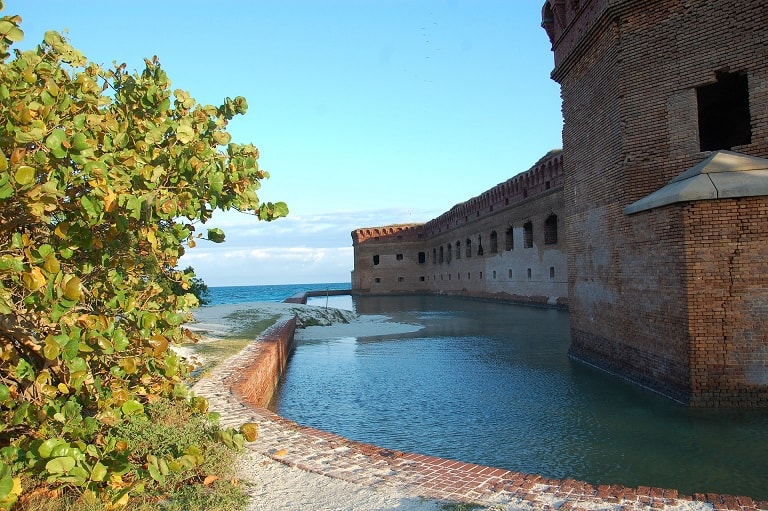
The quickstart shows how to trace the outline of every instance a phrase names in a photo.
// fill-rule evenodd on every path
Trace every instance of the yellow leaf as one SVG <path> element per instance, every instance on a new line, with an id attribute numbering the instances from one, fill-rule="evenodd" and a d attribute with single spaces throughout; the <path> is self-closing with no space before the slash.
<path id="1" fill-rule="evenodd" d="M 61 285 L 62 290 L 65 298 L 75 301 L 79 299 L 81 295 L 81 282 L 79 278 L 75 276 L 70 276 L 69 278 L 65 278 Z"/>
<path id="2" fill-rule="evenodd" d="M 204 485 L 207 486 L 219 479 L 219 477 L 214 475 L 210 475 L 206 476 L 203 482 Z"/>
<path id="3" fill-rule="evenodd" d="M 46 280 L 41 271 L 39 267 L 35 267 L 29 272 L 27 272 L 22 275 L 22 280 L 26 288 L 31 291 L 35 291 L 40 288 L 46 285 Z"/>
<path id="4" fill-rule="evenodd" d="M 259 426 L 257 423 L 245 423 L 240 426 L 240 431 L 245 437 L 248 442 L 253 442 L 258 438 Z"/>
<path id="5" fill-rule="evenodd" d="M 107 212 L 111 212 L 115 210 L 117 206 L 117 196 L 114 192 L 110 191 L 104 198 L 104 210 Z"/>
<path id="6" fill-rule="evenodd" d="M 67 235 L 68 230 L 70 226 L 69 222 L 62 222 L 58 224 L 57 224 L 55 229 L 54 231 L 56 235 L 60 238 L 64 239 Z"/>
<path id="7" fill-rule="evenodd" d="M 283 457 L 287 454 L 287 450 L 285 449 L 281 449 L 276 451 L 273 453 L 273 456 L 278 457 Z"/>
<path id="8" fill-rule="evenodd" d="M 52 255 L 46 258 L 43 267 L 48 273 L 53 274 L 57 274 L 60 270 L 60 264 L 56 257 Z"/>
<path id="9" fill-rule="evenodd" d="M 21 495 L 22 491 L 23 491 L 20 477 L 14 477 L 13 480 L 13 488 L 10 493 L 16 495 Z"/>
<path id="10" fill-rule="evenodd" d="M 63 394 L 67 394 L 69 393 L 69 389 L 66 384 L 62 383 L 59 383 L 57 387 L 60 393 L 61 392 Z"/>
<path id="11" fill-rule="evenodd" d="M 34 181 L 35 172 L 34 168 L 27 166 L 20 166 L 16 171 L 14 175 L 15 180 L 18 184 L 22 186 L 30 184 Z"/>

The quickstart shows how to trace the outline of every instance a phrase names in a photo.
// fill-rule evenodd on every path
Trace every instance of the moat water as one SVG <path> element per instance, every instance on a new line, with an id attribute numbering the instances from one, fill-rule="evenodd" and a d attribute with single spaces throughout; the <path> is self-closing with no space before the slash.
<path id="1" fill-rule="evenodd" d="M 423 324 L 424 328 L 412 334 L 359 338 L 342 338 L 300 343 L 293 354 L 275 406 L 280 414 L 299 423 L 330 431 L 351 439 L 393 449 L 427 454 L 556 478 L 572 478 L 598 484 L 676 488 L 685 494 L 712 492 L 768 498 L 768 410 L 693 410 L 568 358 L 569 313 L 557 310 L 442 297 L 367 297 L 354 299 L 354 308 L 361 314 L 384 314 L 399 322 Z"/>

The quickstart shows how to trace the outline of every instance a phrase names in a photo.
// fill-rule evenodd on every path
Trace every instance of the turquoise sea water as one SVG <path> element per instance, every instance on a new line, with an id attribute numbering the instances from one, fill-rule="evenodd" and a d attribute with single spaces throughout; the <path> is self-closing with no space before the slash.
<path id="1" fill-rule="evenodd" d="M 245 303 L 257 301 L 280 302 L 298 293 L 309 291 L 342 290 L 351 288 L 351 283 L 322 283 L 320 284 L 295 284 L 285 285 L 245 286 L 233 286 L 209 287 L 209 297 L 211 301 L 210 305 Z"/>
<path id="2" fill-rule="evenodd" d="M 425 328 L 415 333 L 361 338 L 344 338 L 300 343 L 293 354 L 275 406 L 278 413 L 297 422 L 384 447 L 439 456 L 557 478 L 573 478 L 599 484 L 676 488 L 686 494 L 714 492 L 768 499 L 768 410 L 693 410 L 570 359 L 567 355 L 569 322 L 565 311 L 443 297 L 355 297 L 353 306 L 361 314 L 386 314 L 396 321 L 421 324 Z M 279 290 L 240 290 L 235 294 L 250 297 L 244 301 L 264 300 L 257 295 L 293 295 L 291 285 Z"/>

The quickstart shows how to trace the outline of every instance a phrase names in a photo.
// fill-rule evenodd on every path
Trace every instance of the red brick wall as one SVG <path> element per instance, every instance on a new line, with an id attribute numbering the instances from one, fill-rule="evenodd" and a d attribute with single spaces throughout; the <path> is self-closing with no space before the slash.
<path id="1" fill-rule="evenodd" d="M 712 209 L 743 226 L 749 209 L 719 202 L 676 205 L 628 216 L 623 213 L 624 207 L 664 186 L 668 181 L 711 154 L 699 151 L 696 87 L 715 82 L 717 71 L 748 73 L 752 143 L 731 150 L 768 158 L 768 11 L 761 0 L 655 0 L 646 2 L 593 0 L 579 3 L 581 11 L 570 14 L 569 25 L 555 31 L 553 46 L 557 65 L 552 75 L 562 86 L 564 123 L 563 142 L 569 283 L 573 354 L 685 402 L 703 405 L 768 404 L 764 391 L 766 384 L 747 379 L 746 372 L 766 373 L 765 329 L 757 324 L 768 289 L 758 277 L 753 284 L 733 287 L 726 276 L 734 269 L 721 263 L 734 246 L 728 237 L 719 238 L 721 245 L 712 246 L 705 234 L 695 235 L 698 219 L 724 227 L 724 221 L 703 213 Z M 708 302 L 698 294 L 704 280 L 712 297 L 732 292 L 726 303 L 733 320 L 719 323 Z M 707 274 L 704 266 L 690 266 L 691 251 L 698 250 L 712 256 L 721 251 L 715 273 Z M 754 260 L 767 261 L 757 238 L 748 248 Z M 764 207 L 767 198 L 755 198 L 753 209 Z"/>
<path id="2" fill-rule="evenodd" d="M 768 404 L 768 277 L 768 201 L 760 197 L 698 202 L 685 207 L 686 240 L 685 245 L 686 266 L 685 275 L 690 314 L 689 327 L 691 335 L 692 399 L 693 403 L 717 406 L 755 406 Z"/>
<path id="3" fill-rule="evenodd" d="M 250 363 L 240 369 L 232 384 L 232 391 L 243 402 L 259 407 L 267 408 L 272 398 L 287 364 L 292 349 L 296 324 L 296 319 L 292 318 L 280 320 L 273 325 L 246 349 L 252 352 L 249 357 Z"/>

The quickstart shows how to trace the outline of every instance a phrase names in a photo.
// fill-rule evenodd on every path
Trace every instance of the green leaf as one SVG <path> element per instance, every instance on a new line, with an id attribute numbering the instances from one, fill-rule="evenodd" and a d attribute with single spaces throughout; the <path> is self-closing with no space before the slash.
<path id="1" fill-rule="evenodd" d="M 47 463 L 45 467 L 48 472 L 52 474 L 64 474 L 69 472 L 75 467 L 76 463 L 75 459 L 71 457 L 66 456 L 64 457 L 58 457 L 51 460 Z"/>
<path id="2" fill-rule="evenodd" d="M 15 374 L 19 379 L 23 379 L 34 380 L 35 376 L 34 368 L 24 359 L 20 359 L 17 365 L 16 369 Z"/>
<path id="3" fill-rule="evenodd" d="M 45 144 L 50 150 L 58 149 L 62 149 L 62 144 L 66 139 L 66 132 L 61 129 L 54 129 L 51 133 L 46 139 Z"/>
<path id="4" fill-rule="evenodd" d="M 96 462 L 96 463 L 91 471 L 90 478 L 93 481 L 99 482 L 104 481 L 107 475 L 108 471 L 106 466 L 100 462 Z"/>
<path id="5" fill-rule="evenodd" d="M 215 194 L 219 194 L 222 192 L 224 183 L 224 174 L 221 172 L 214 172 L 209 175 L 208 180 L 209 187 L 211 191 Z"/>
<path id="6" fill-rule="evenodd" d="M 83 133 L 76 133 L 72 138 L 72 148 L 78 151 L 82 151 L 88 149 L 90 146 L 86 137 Z"/>
<path id="7" fill-rule="evenodd" d="M 46 440 L 42 443 L 38 449 L 38 453 L 41 458 L 46 459 L 51 457 L 54 450 L 58 446 L 66 444 L 66 441 L 60 438 L 51 438 Z"/>
<path id="8" fill-rule="evenodd" d="M 274 204 L 273 218 L 278 218 L 287 216 L 289 212 L 287 204 L 283 202 L 278 202 Z"/>
<path id="9" fill-rule="evenodd" d="M 1 35 L 11 41 L 16 42 L 23 40 L 23 32 L 16 24 L 9 20 L 0 20 L 0 35 Z"/>
<path id="10" fill-rule="evenodd" d="M 144 412 L 144 408 L 142 404 L 135 400 L 127 400 L 121 407 L 122 412 L 126 415 L 138 414 Z"/>
<path id="11" fill-rule="evenodd" d="M 225 233 L 219 228 L 215 228 L 207 230 L 207 236 L 209 240 L 215 243 L 220 243 L 224 242 L 225 238 Z"/>
<path id="12" fill-rule="evenodd" d="M 157 466 L 150 463 L 148 466 L 148 470 L 151 477 L 156 481 L 161 484 L 165 484 L 165 476 L 161 474 Z"/>
<path id="13" fill-rule="evenodd" d="M 177 131 L 177 138 L 182 144 L 187 144 L 193 140 L 195 135 L 194 129 L 188 125 L 180 125 Z"/>
<path id="14" fill-rule="evenodd" d="M 0 478 L 0 501 L 4 500 L 10 495 L 13 490 L 14 486 L 13 477 L 9 471 Z"/>
<path id="15" fill-rule="evenodd" d="M 0 381 L 0 403 L 2 403 L 6 401 L 10 396 L 10 391 L 8 387 Z"/>

